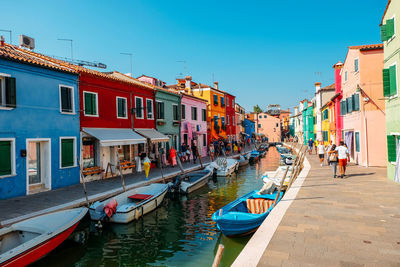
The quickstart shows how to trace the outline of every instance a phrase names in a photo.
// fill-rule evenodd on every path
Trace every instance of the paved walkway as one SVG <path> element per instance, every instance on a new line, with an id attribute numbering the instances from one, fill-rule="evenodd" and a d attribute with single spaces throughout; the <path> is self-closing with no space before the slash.
<path id="1" fill-rule="evenodd" d="M 259 266 L 400 266 L 400 185 L 388 180 L 385 168 L 368 168 L 357 166 L 350 166 L 347 172 L 348 176 L 343 179 L 334 179 L 329 166 L 320 167 L 316 154 L 307 157 L 311 165 L 311 169 L 297 196 L 287 211 L 272 238 L 258 265 Z"/>

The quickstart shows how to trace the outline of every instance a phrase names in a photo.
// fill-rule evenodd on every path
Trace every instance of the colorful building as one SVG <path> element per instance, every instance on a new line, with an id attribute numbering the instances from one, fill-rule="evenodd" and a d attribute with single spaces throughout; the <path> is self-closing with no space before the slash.
<path id="1" fill-rule="evenodd" d="M 247 118 L 246 117 L 244 121 L 245 129 L 245 135 L 246 143 L 247 143 L 255 137 L 255 132 L 256 134 L 255 127 L 255 122 L 252 120 Z"/>
<path id="2" fill-rule="evenodd" d="M 226 112 L 226 133 L 228 141 L 233 141 L 231 140 L 237 141 L 236 136 L 236 122 L 237 124 L 235 109 L 235 96 L 227 92 L 225 92 L 225 98 L 226 106 L 225 110 Z"/>
<path id="3" fill-rule="evenodd" d="M 282 137 L 281 132 L 281 121 L 279 117 L 271 116 L 270 114 L 266 113 L 258 113 L 258 119 L 257 124 L 259 125 L 256 125 L 258 134 L 261 134 L 268 138 L 269 143 L 270 142 L 280 142 Z"/>
<path id="4" fill-rule="evenodd" d="M 370 45 L 352 46 L 348 48 L 348 52 L 342 70 L 342 86 L 343 98 L 341 102 L 341 108 L 343 119 L 344 140 L 347 145 L 350 152 L 351 161 L 363 166 L 387 166 L 385 122 L 385 105 L 382 82 L 383 58 L 383 44 Z"/>
<path id="5" fill-rule="evenodd" d="M 80 152 L 78 74 L 72 69 L 53 62 L 51 58 L 1 41 L 0 46 L 0 200 L 60 188 L 80 183 L 78 161 Z"/>
<path id="6" fill-rule="evenodd" d="M 391 1 L 389 0 L 381 21 L 381 36 L 384 43 L 384 58 L 383 83 L 385 103 L 386 123 L 387 153 L 387 172 L 388 178 L 397 182 L 400 182 L 399 154 L 400 148 L 400 102 L 398 90 L 400 86 L 399 82 L 400 73 L 397 64 L 400 64 L 400 42 L 399 38 L 400 20 L 396 15 L 400 15 L 400 5 L 399 1 Z"/>
<path id="7" fill-rule="evenodd" d="M 335 123 L 336 145 L 340 144 L 340 141 L 344 140 L 343 129 L 343 119 L 341 115 L 342 114 L 341 107 L 341 101 L 343 97 L 342 90 L 342 86 L 341 71 L 343 67 L 343 63 L 339 61 L 340 62 L 336 63 L 333 67 L 334 68 L 335 84 L 335 96 L 331 99 L 334 103 L 335 116 L 334 121 L 335 119 Z"/>
<path id="8" fill-rule="evenodd" d="M 329 105 L 330 101 L 329 101 L 322 106 L 321 111 L 321 124 L 322 138 L 321 140 L 325 143 L 323 144 L 327 144 L 332 140 L 331 135 L 331 130 L 330 125 L 331 127 L 331 122 L 330 117 L 331 119 L 331 113 L 329 107 Z"/>
<path id="9" fill-rule="evenodd" d="M 330 100 L 335 94 L 335 84 L 332 84 L 328 86 L 321 88 L 321 83 L 316 81 L 315 86 L 315 92 L 316 90 L 314 104 L 315 109 L 315 113 L 314 115 L 316 119 L 315 122 L 315 138 L 318 140 L 323 140 L 322 125 L 322 119 L 323 121 L 321 110 L 322 106 Z"/>
<path id="10" fill-rule="evenodd" d="M 307 145 L 307 141 L 310 139 L 316 140 L 315 131 L 314 132 L 315 127 L 314 106 L 313 104 L 308 102 L 308 100 L 304 100 L 303 103 L 303 109 L 302 113 L 303 119 L 303 142 L 306 146 Z"/>
<path id="11" fill-rule="evenodd" d="M 245 134 L 244 124 L 245 114 L 246 113 L 244 108 L 237 103 L 235 103 L 235 109 L 237 120 L 236 128 L 236 132 L 237 140 L 242 140 Z"/>

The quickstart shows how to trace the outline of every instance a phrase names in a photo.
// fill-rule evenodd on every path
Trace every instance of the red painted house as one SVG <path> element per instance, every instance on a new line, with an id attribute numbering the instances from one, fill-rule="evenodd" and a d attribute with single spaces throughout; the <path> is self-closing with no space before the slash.
<path id="1" fill-rule="evenodd" d="M 235 96 L 232 95 L 226 92 L 225 91 L 226 107 L 226 131 L 227 139 L 230 141 L 234 140 L 237 141 L 236 138 L 236 127 L 237 121 L 236 122 L 235 102 Z"/>
<path id="2" fill-rule="evenodd" d="M 84 173 L 89 174 L 86 179 L 93 180 L 111 176 L 116 174 L 115 166 L 119 163 L 125 167 L 124 173 L 130 173 L 135 169 L 139 154 L 147 151 L 147 139 L 133 130 L 140 129 L 147 129 L 155 132 L 155 106 L 154 91 L 152 86 L 118 72 L 104 73 L 77 66 L 74 67 L 80 75 L 79 80 L 80 116 L 82 147 L 82 158 Z"/>

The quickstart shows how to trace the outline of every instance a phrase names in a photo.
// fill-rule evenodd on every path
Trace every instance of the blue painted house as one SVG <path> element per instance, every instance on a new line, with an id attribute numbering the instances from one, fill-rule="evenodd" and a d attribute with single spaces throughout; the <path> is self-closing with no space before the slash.
<path id="1" fill-rule="evenodd" d="M 249 119 L 245 118 L 244 122 L 245 124 L 245 130 L 246 138 L 246 142 L 248 142 L 248 139 L 251 139 L 255 133 L 255 122 Z"/>
<path id="2" fill-rule="evenodd" d="M 72 70 L 57 63 L 54 59 L 2 42 L 0 46 L 0 199 L 4 199 L 51 190 L 80 183 L 80 176 L 78 164 L 80 142 L 79 125 L 78 75 Z"/>

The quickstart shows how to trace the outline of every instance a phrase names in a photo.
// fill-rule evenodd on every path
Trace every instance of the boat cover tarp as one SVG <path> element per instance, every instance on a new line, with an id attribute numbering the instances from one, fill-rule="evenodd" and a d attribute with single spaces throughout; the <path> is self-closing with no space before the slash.
<path id="1" fill-rule="evenodd" d="M 103 128 L 83 128 L 82 131 L 94 137 L 100 141 L 100 146 L 108 146 L 127 145 L 145 143 L 146 139 L 140 135 L 136 133 L 131 129 Z"/>

